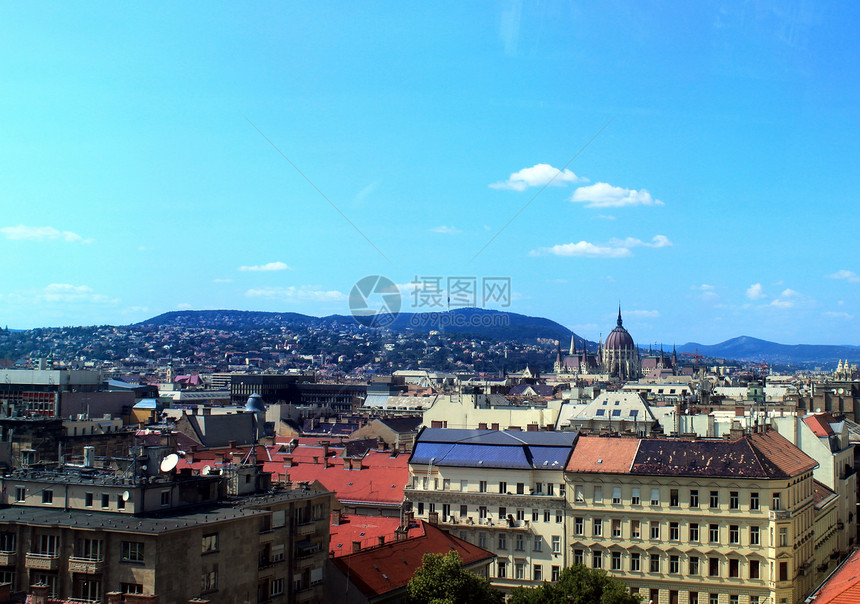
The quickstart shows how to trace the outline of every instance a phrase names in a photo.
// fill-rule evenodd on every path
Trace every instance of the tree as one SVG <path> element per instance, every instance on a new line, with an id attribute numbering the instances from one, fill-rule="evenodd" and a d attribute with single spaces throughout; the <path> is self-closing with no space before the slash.
<path id="1" fill-rule="evenodd" d="M 554 583 L 545 583 L 537 587 L 531 588 L 522 587 L 515 589 L 509 599 L 507 604 L 553 604 L 563 602 L 567 604 L 636 604 L 641 602 L 639 595 L 632 595 L 624 583 L 601 570 L 590 569 L 582 565 L 575 565 L 562 571 L 558 581 Z"/>
<path id="2" fill-rule="evenodd" d="M 412 604 L 502 604 L 505 600 L 500 592 L 491 587 L 488 580 L 462 568 L 462 563 L 457 551 L 450 551 L 444 555 L 428 553 L 423 556 L 421 567 L 417 569 L 407 586 L 408 601 Z"/>

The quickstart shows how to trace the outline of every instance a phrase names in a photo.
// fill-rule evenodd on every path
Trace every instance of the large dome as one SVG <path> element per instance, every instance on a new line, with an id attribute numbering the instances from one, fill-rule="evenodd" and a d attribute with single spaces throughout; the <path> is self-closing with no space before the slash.
<path id="1" fill-rule="evenodd" d="M 620 307 L 619 309 L 617 325 L 607 337 L 604 345 L 605 349 L 612 350 L 628 350 L 635 349 L 635 344 L 632 337 L 629 333 L 623 326 Z"/>

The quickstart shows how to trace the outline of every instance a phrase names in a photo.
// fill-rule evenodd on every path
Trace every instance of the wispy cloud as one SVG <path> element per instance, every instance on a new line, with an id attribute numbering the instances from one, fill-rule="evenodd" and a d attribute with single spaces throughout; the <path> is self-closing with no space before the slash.
<path id="1" fill-rule="evenodd" d="M 822 313 L 822 315 L 829 318 L 838 319 L 849 320 L 855 318 L 851 314 L 844 312 L 830 311 L 826 311 Z"/>
<path id="2" fill-rule="evenodd" d="M 96 304 L 115 303 L 119 300 L 102 294 L 97 293 L 90 287 L 86 285 L 75 285 L 63 283 L 53 283 L 48 285 L 36 294 L 35 299 L 36 302 L 56 303 L 92 303 Z"/>
<path id="3" fill-rule="evenodd" d="M 283 287 L 267 287 L 248 290 L 245 294 L 247 297 L 260 298 L 267 298 L 291 302 L 296 301 L 328 302 L 346 300 L 347 296 L 341 292 L 334 290 L 324 290 L 316 286 L 306 285 L 295 287 L 296 286 Z"/>
<path id="4" fill-rule="evenodd" d="M 279 261 L 259 265 L 245 266 L 238 267 L 240 271 L 261 272 L 276 271 L 291 270 L 288 265 Z"/>
<path id="5" fill-rule="evenodd" d="M 780 293 L 778 297 L 771 301 L 770 305 L 777 308 L 794 308 L 800 303 L 801 297 L 799 293 L 791 289 L 785 289 Z"/>
<path id="6" fill-rule="evenodd" d="M 652 198 L 651 194 L 645 189 L 638 190 L 619 187 L 603 182 L 599 182 L 592 185 L 580 187 L 575 190 L 570 200 L 571 202 L 585 203 L 586 207 L 593 208 L 625 207 L 638 205 L 653 206 L 660 206 L 665 205 L 662 201 Z"/>
<path id="7" fill-rule="evenodd" d="M 692 285 L 690 289 L 700 292 L 699 296 L 702 300 L 707 301 L 713 301 L 719 297 L 715 290 L 715 286 L 708 284 Z"/>
<path id="8" fill-rule="evenodd" d="M 375 181 L 361 189 L 354 197 L 354 202 L 358 204 L 363 203 L 366 199 L 378 186 L 380 181 Z"/>
<path id="9" fill-rule="evenodd" d="M 177 304 L 176 308 L 180 310 L 189 310 L 193 308 L 192 304 L 186 303 L 181 303 Z"/>
<path id="10" fill-rule="evenodd" d="M 75 243 L 90 243 L 93 239 L 86 239 L 75 233 L 70 231 L 61 231 L 53 227 L 48 226 L 38 227 L 21 225 L 0 228 L 0 234 L 11 240 L 33 240 L 37 241 L 58 240 Z"/>
<path id="11" fill-rule="evenodd" d="M 220 284 L 227 283 L 231 283 L 233 280 L 229 278 L 215 278 L 214 280 L 213 278 L 213 283 L 222 283 Z"/>
<path id="12" fill-rule="evenodd" d="M 751 300 L 758 300 L 767 297 L 763 290 L 761 283 L 755 283 L 748 287 L 746 291 L 746 297 Z"/>
<path id="13" fill-rule="evenodd" d="M 860 276 L 849 270 L 841 269 L 832 274 L 828 275 L 827 274 L 827 278 L 834 279 L 843 280 L 854 283 L 860 282 Z"/>
<path id="14" fill-rule="evenodd" d="M 461 232 L 460 230 L 453 226 L 442 225 L 429 229 L 430 232 L 442 234 L 457 234 Z"/>
<path id="15" fill-rule="evenodd" d="M 568 169 L 560 170 L 548 164 L 539 163 L 529 168 L 525 168 L 511 174 L 507 180 L 490 184 L 490 188 L 523 191 L 530 187 L 538 187 L 547 185 L 558 186 L 564 186 L 570 183 L 587 182 L 587 179 L 578 176 Z"/>
<path id="16" fill-rule="evenodd" d="M 639 318 L 654 319 L 660 317 L 660 312 L 656 310 L 625 310 L 624 313 L 625 318 Z"/>
<path id="17" fill-rule="evenodd" d="M 636 238 L 614 239 L 605 244 L 597 244 L 586 241 L 556 245 L 537 249 L 529 252 L 529 256 L 551 255 L 573 257 L 608 258 L 622 258 L 632 256 L 631 248 L 638 247 L 644 247 L 659 248 L 671 246 L 671 241 L 663 235 L 657 235 L 649 243 Z"/>

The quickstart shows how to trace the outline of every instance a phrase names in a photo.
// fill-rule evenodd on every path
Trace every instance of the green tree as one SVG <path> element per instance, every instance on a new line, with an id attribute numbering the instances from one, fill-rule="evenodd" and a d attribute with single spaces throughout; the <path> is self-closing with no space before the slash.
<path id="1" fill-rule="evenodd" d="M 407 586 L 408 601 L 412 604 L 502 604 L 504 599 L 501 593 L 490 586 L 488 580 L 463 569 L 461 559 L 456 551 L 450 551 L 444 555 L 428 553 L 423 556 L 421 567 L 417 569 Z"/>
<path id="2" fill-rule="evenodd" d="M 582 565 L 575 565 L 563 570 L 557 583 L 546 583 L 534 588 L 517 587 L 508 600 L 508 604 L 553 604 L 557 603 L 574 604 L 637 604 L 641 602 L 640 596 L 629 593 L 627 586 L 620 580 L 609 575 L 601 570 L 590 569 Z"/>

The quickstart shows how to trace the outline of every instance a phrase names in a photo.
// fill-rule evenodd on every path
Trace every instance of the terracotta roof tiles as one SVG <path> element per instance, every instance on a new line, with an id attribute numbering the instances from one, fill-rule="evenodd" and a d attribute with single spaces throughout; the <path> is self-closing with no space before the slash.
<path id="1" fill-rule="evenodd" d="M 574 472 L 623 473 L 630 472 L 640 442 L 639 438 L 618 438 L 591 436 L 580 436 L 571 455 L 566 470 Z"/>

